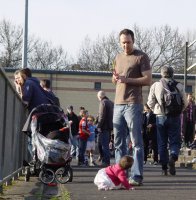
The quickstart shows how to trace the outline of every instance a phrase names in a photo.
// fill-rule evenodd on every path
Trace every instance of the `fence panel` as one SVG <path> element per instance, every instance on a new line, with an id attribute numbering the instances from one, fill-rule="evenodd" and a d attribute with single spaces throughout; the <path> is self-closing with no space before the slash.
<path id="1" fill-rule="evenodd" d="M 6 75 L 5 71 L 0 67 L 0 95 L 1 99 L 0 104 L 0 158 L 0 191 L 3 183 L 11 181 L 15 174 L 22 170 L 23 160 L 27 160 L 27 138 L 21 131 L 25 121 L 27 117 L 27 112 L 23 105 L 21 100 L 9 79 Z"/>

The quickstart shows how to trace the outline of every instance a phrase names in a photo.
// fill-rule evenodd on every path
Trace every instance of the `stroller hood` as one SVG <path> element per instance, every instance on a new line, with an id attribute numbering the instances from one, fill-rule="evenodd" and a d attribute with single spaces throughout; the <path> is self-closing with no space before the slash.
<path id="1" fill-rule="evenodd" d="M 58 115 L 60 117 L 64 115 L 65 117 L 65 115 L 62 109 L 59 107 L 55 105 L 45 104 L 41 104 L 43 105 L 38 106 L 32 110 L 27 119 L 23 127 L 22 132 L 23 132 L 29 136 L 31 137 L 31 129 L 30 125 L 32 120 L 32 116 L 36 115 L 39 116 L 43 114 L 52 113 Z"/>

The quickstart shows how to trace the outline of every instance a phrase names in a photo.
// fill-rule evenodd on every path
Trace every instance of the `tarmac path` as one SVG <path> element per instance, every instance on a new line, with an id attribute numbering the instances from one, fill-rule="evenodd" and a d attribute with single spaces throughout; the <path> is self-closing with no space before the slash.
<path id="1" fill-rule="evenodd" d="M 136 189 L 132 191 L 123 190 L 103 191 L 99 191 L 93 182 L 95 175 L 100 168 L 98 167 L 80 167 L 76 166 L 76 163 L 73 159 L 72 163 L 73 171 L 73 181 L 67 183 L 63 185 L 59 184 L 53 187 L 44 185 L 39 181 L 37 177 L 31 177 L 30 182 L 25 182 L 23 177 L 16 181 L 13 186 L 9 186 L 0 197 L 0 199 L 23 200 L 21 199 L 30 200 L 45 200 L 49 199 L 58 200 L 99 200 L 142 200 L 196 200 L 196 170 L 185 168 L 177 168 L 177 176 L 161 176 L 161 166 L 159 165 L 156 166 L 148 164 L 144 165 L 144 177 L 143 186 L 135 187 Z M 62 193 L 66 192 L 67 190 L 70 194 L 70 198 L 62 197 Z"/>
<path id="2" fill-rule="evenodd" d="M 63 185 L 67 188 L 71 195 L 71 200 L 89 200 L 87 199 L 100 200 L 104 199 L 113 200 L 165 200 L 196 200 L 196 170 L 187 169 L 183 168 L 177 168 L 177 175 L 175 176 L 167 175 L 169 176 L 161 176 L 161 166 L 159 165 L 156 166 L 148 164 L 144 166 L 144 182 L 143 186 L 135 187 L 136 189 L 132 191 L 123 190 L 103 191 L 98 191 L 97 187 L 93 184 L 93 180 L 97 171 L 100 168 L 84 168 L 74 167 L 74 175 L 73 182 Z"/>

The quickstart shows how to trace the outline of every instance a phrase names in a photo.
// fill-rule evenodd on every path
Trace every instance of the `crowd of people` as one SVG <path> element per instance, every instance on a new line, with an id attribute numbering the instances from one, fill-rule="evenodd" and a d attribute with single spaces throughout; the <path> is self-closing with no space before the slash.
<path id="1" fill-rule="evenodd" d="M 150 60 L 147 54 L 134 48 L 134 32 L 128 29 L 123 29 L 119 34 L 120 45 L 123 51 L 115 57 L 112 80 L 116 88 L 114 103 L 108 98 L 103 90 L 97 93 L 97 97 L 99 101 L 98 115 L 96 117 L 89 114 L 85 107 L 80 107 L 79 115 L 75 114 L 72 104 L 66 108 L 66 114 L 71 124 L 71 153 L 72 157 L 77 159 L 79 167 L 88 165 L 92 166 L 99 165 L 103 167 L 97 174 L 94 181 L 99 190 L 115 189 L 121 186 L 127 189 L 132 189 L 143 184 L 143 165 L 146 164 L 149 154 L 153 155 L 152 165 L 160 164 L 162 167 L 162 175 L 168 175 L 168 169 L 171 176 L 176 174 L 175 162 L 178 160 L 178 157 L 182 146 L 193 148 L 196 143 L 195 130 L 195 116 L 196 112 L 193 94 L 188 94 L 187 97 L 182 84 L 174 80 L 174 72 L 172 67 L 165 66 L 161 68 L 161 80 L 152 84 L 152 73 L 150 65 Z M 50 104 L 54 99 L 54 95 L 51 90 L 49 80 L 41 80 L 41 82 L 36 78 L 32 77 L 31 72 L 28 68 L 18 70 L 14 73 L 16 89 L 30 112 L 32 109 L 41 104 Z M 169 113 L 165 108 L 165 104 L 163 98 L 166 89 L 165 84 L 170 88 L 174 88 L 179 93 L 182 103 L 182 108 L 181 112 Z M 150 86 L 150 90 L 146 104 L 143 107 L 142 92 L 142 86 Z M 111 154 L 110 147 L 115 149 L 114 155 L 116 164 L 111 166 L 110 160 Z M 99 158 L 96 160 L 94 155 L 96 144 L 99 152 Z"/>
<path id="2" fill-rule="evenodd" d="M 72 156 L 78 158 L 78 165 L 81 166 L 89 165 L 92 166 L 97 165 L 106 166 L 110 166 L 110 148 L 109 148 L 112 136 L 111 135 L 112 128 L 113 106 L 113 102 L 109 100 L 104 91 L 99 91 L 97 94 L 98 99 L 100 102 L 99 109 L 97 117 L 90 115 L 87 110 L 83 107 L 80 108 L 79 116 L 76 115 L 73 110 L 73 106 L 69 106 L 67 109 L 68 113 L 67 115 L 69 120 L 73 122 L 71 126 L 72 133 L 73 137 L 71 140 L 72 147 L 71 148 L 71 152 Z M 94 157 L 95 148 L 95 142 L 96 140 L 99 152 L 99 157 L 96 161 Z"/>

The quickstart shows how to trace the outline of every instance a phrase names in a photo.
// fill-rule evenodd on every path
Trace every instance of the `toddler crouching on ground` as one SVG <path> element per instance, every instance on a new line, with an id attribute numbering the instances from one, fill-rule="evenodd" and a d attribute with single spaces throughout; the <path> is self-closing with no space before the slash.
<path id="1" fill-rule="evenodd" d="M 108 190 L 119 189 L 124 188 L 128 190 L 132 190 L 134 189 L 132 185 L 130 184 L 129 183 L 127 178 L 126 171 L 127 170 L 132 167 L 134 161 L 132 157 L 130 156 L 123 156 L 118 164 L 115 164 L 99 170 L 95 177 L 94 182 L 95 186 L 96 184 L 98 188 L 98 190 Z"/>

